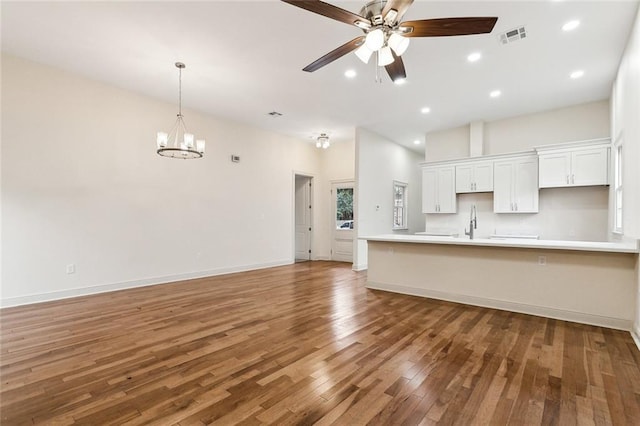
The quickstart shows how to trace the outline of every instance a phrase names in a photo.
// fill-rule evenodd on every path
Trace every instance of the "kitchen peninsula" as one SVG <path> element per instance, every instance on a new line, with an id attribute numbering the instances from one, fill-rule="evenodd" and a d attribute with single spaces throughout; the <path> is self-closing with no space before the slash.
<path id="1" fill-rule="evenodd" d="M 635 294 L 639 247 L 637 241 L 623 242 L 599 242 L 499 239 L 475 239 L 413 235 L 381 235 L 360 238 L 368 242 L 368 288 L 377 289 L 548 317 L 626 330 L 631 330 L 635 306 Z"/>

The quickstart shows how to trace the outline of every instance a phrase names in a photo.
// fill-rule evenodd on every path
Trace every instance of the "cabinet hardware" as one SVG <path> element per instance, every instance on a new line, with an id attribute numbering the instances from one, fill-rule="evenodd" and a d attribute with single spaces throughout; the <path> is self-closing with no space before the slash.
<path id="1" fill-rule="evenodd" d="M 566 183 L 569 184 L 570 183 L 569 179 L 569 175 L 567 175 L 566 178 Z"/>
<path id="2" fill-rule="evenodd" d="M 517 203 L 514 203 L 515 209 L 515 211 L 518 211 L 518 208 Z"/>
<path id="3" fill-rule="evenodd" d="M 575 182 L 574 176 L 575 177 L 572 173 L 571 178 L 571 183 L 574 184 Z"/>
<path id="4" fill-rule="evenodd" d="M 511 205 L 511 209 L 509 210 L 514 211 L 514 206 L 512 202 Z"/>

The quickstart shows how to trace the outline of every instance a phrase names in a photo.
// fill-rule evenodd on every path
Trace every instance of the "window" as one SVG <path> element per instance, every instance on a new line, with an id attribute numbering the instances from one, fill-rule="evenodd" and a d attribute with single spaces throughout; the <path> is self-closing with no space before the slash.
<path id="1" fill-rule="evenodd" d="M 335 222 L 336 229 L 347 230 L 354 228 L 353 207 L 353 187 L 336 188 L 336 224 Z"/>
<path id="2" fill-rule="evenodd" d="M 613 228 L 613 232 L 618 233 L 623 233 L 622 222 L 623 191 L 623 189 L 622 157 L 623 147 L 620 139 L 614 146 L 614 209 Z"/>
<path id="3" fill-rule="evenodd" d="M 408 229 L 407 220 L 407 188 L 408 184 L 402 182 L 394 181 L 393 186 L 393 230 Z"/>

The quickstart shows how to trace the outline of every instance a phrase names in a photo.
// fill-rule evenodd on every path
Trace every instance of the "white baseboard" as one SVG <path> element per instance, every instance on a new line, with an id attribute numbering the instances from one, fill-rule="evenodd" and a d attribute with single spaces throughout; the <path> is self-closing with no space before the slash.
<path id="1" fill-rule="evenodd" d="M 532 305 L 487 298 L 478 297 L 405 286 L 378 283 L 367 281 L 367 288 L 387 291 L 454 302 L 514 312 L 592 325 L 628 331 L 632 330 L 632 321 L 626 319 L 609 317 L 580 312 L 570 311 L 542 306 Z"/>
<path id="2" fill-rule="evenodd" d="M 162 284 L 178 281 L 201 278 L 219 275 L 262 269 L 291 264 L 293 263 L 290 259 L 278 261 L 247 265 L 219 268 L 204 271 L 143 279 L 71 289 L 7 298 L 0 300 L 0 307 L 3 308 L 51 301 L 107 292 L 146 286 Z"/>
<path id="3" fill-rule="evenodd" d="M 368 268 L 368 264 L 364 263 L 366 264 L 354 264 L 352 270 L 355 271 L 360 271 L 367 270 Z"/>
<path id="4" fill-rule="evenodd" d="M 633 329 L 632 327 L 631 334 L 633 339 L 639 351 L 640 349 L 640 324 L 634 324 Z"/>

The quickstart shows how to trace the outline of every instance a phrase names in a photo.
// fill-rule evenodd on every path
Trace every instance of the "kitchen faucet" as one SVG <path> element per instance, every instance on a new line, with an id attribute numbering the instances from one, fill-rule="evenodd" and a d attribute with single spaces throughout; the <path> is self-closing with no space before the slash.
<path id="1" fill-rule="evenodd" d="M 477 229 L 477 218 L 476 207 L 474 203 L 471 207 L 470 216 L 470 228 L 468 232 L 467 231 L 465 226 L 465 235 L 468 235 L 472 240 L 474 237 L 474 229 Z"/>

